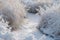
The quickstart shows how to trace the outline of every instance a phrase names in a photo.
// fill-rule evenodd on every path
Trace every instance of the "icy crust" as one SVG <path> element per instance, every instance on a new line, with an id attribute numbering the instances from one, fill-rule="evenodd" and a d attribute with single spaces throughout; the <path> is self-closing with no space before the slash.
<path id="1" fill-rule="evenodd" d="M 35 13 L 36 15 L 36 13 L 40 15 L 39 13 L 43 12 L 46 11 L 48 9 L 49 9 L 53 6 L 60 4 L 60 0 L 41 0 L 43 1 L 39 0 L 20 0 L 25 6 L 26 11 L 29 13 Z M 40 11 L 39 12 L 39 10 L 40 10 Z M 44 11 L 43 11 L 43 10 L 44 10 Z"/>
<path id="2" fill-rule="evenodd" d="M 6 23 L 2 17 L 0 17 L 1 21 L 0 19 L 0 40 L 55 40 L 53 39 L 52 38 L 47 36 L 43 34 L 39 31 L 36 29 L 37 23 L 33 21 L 32 21 L 29 19 L 25 19 L 25 25 L 24 23 L 19 31 L 15 31 L 11 32 L 11 28 L 8 29 L 8 27 L 11 27 L 9 26 L 7 20 Z"/>
<path id="3" fill-rule="evenodd" d="M 10 31 L 11 28 L 8 29 L 9 25 L 8 27 L 8 22 L 3 20 L 5 19 L 2 18 L 2 15 L 0 15 L 0 40 L 12 40 L 12 35 L 10 33 L 11 29 Z"/>
<path id="4" fill-rule="evenodd" d="M 21 29 L 18 31 L 11 32 L 11 28 L 9 28 L 10 26 L 8 25 L 9 22 L 6 21 L 4 21 L 4 19 L 2 18 L 2 16 L 0 17 L 0 40 L 54 40 L 54 38 L 57 40 L 58 39 L 60 40 L 59 38 L 60 38 L 60 36 L 57 35 L 59 31 L 60 32 L 59 30 L 60 30 L 60 29 L 59 29 L 60 27 L 59 27 L 60 21 L 59 22 L 60 18 L 59 17 L 60 17 L 60 15 L 58 15 L 59 14 L 59 12 L 54 11 L 54 10 L 59 7 L 57 4 L 59 4 L 60 1 L 57 1 L 57 0 L 56 1 L 55 0 L 52 2 L 54 5 L 51 6 L 51 8 L 50 7 L 49 8 L 47 6 L 44 6 L 44 8 L 41 7 L 41 11 L 40 11 L 42 15 L 44 14 L 43 18 L 44 17 L 44 20 L 48 23 L 48 25 L 46 25 L 46 27 L 43 27 L 45 24 L 41 26 L 41 29 L 39 30 L 36 29 L 36 26 L 38 22 L 36 23 L 35 19 L 36 20 L 36 18 L 39 18 L 35 16 L 31 16 L 30 14 L 28 15 L 29 16 L 28 19 L 25 20 L 26 23 L 24 25 L 22 25 Z M 33 1 L 32 0 L 27 0 L 27 2 L 24 0 L 26 2 L 26 5 L 29 5 L 29 3 L 31 1 L 33 5 Z M 46 10 L 43 9 L 46 8 Z M 32 18 L 30 21 L 30 18 Z M 51 37 L 54 36 L 54 38 Z M 52 10 L 52 9 L 54 9 Z M 40 17 L 42 17 L 40 16 Z M 32 19 L 34 19 L 32 20 Z M 55 25 L 55 24 L 57 24 Z M 41 32 L 41 31 L 43 31 Z M 45 34 L 47 34 L 45 35 Z M 47 36 L 47 35 L 49 35 Z M 51 36 L 51 35 L 53 35 Z M 45 14 L 46 13 L 46 14 Z M 58 14 L 57 13 L 58 13 Z M 39 20 L 39 19 L 38 19 Z M 43 32 L 43 33 L 42 32 Z"/>
<path id="5" fill-rule="evenodd" d="M 60 3 L 59 5 L 55 5 L 51 7 L 51 8 L 46 10 L 43 14 L 42 12 L 42 17 L 40 23 L 40 30 L 42 33 L 52 37 L 56 39 L 56 38 L 59 39 L 60 37 L 59 33 L 60 35 L 60 10 L 59 12 L 60 8 Z"/>

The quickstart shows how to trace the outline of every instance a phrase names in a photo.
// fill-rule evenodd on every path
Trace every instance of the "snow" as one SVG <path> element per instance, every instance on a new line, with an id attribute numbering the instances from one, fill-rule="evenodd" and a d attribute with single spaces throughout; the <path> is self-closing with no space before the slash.
<path id="1" fill-rule="evenodd" d="M 60 32 L 60 31 L 58 31 L 59 30 L 58 23 L 60 23 L 60 21 L 59 21 L 60 19 L 59 18 L 60 16 L 56 14 L 54 14 L 53 10 L 57 9 L 58 7 L 60 7 L 60 6 L 56 6 L 60 4 L 59 2 L 60 2 L 60 0 L 57 1 L 57 0 L 52 0 L 53 5 L 49 7 L 46 5 L 44 7 L 41 7 L 40 13 L 43 15 L 43 14 L 45 15 L 44 13 L 50 13 L 53 12 L 53 14 L 47 14 L 47 16 L 46 17 L 50 16 L 50 17 L 54 17 L 55 18 L 50 20 L 50 21 L 48 21 L 50 24 L 51 22 L 55 22 L 55 24 L 51 24 L 51 25 L 48 24 L 48 27 L 45 28 L 41 27 L 41 30 L 38 30 L 36 27 L 37 27 L 41 19 L 41 15 L 36 15 L 31 13 L 27 13 L 27 18 L 24 20 L 26 22 L 22 26 L 20 30 L 11 32 L 11 28 L 8 29 L 7 27 L 11 27 L 8 25 L 9 22 L 6 21 L 6 23 L 2 17 L 2 16 L 0 16 L 0 40 L 60 40 L 60 36 L 57 36 L 55 34 L 52 34 L 54 31 L 55 33 Z M 21 1 L 23 2 L 26 3 L 26 5 L 29 5 L 31 3 L 31 4 L 34 4 L 35 1 L 32 1 L 32 0 L 26 0 L 25 2 L 24 0 Z M 57 27 L 54 25 L 57 24 Z M 44 33 L 41 32 L 41 30 L 42 30 Z M 54 36 L 55 38 L 51 37 Z M 43 9 L 46 8 L 46 10 Z M 49 19 L 46 18 L 46 19 L 49 20 Z M 51 26 L 50 28 L 49 26 Z M 44 33 L 46 33 L 45 35 Z M 49 35 L 46 35 L 49 34 Z M 27 4 L 27 3 L 29 3 Z M 55 20 L 53 21 L 53 20 Z M 52 21 L 50 22 L 50 21 Z M 53 35 L 51 36 L 51 35 Z M 57 21 L 56 20 L 57 20 Z M 56 21 L 56 22 L 55 22 Z M 44 25 L 43 25 L 44 26 Z"/>
<path id="2" fill-rule="evenodd" d="M 38 15 L 37 18 L 35 21 L 33 21 L 34 19 L 33 18 L 36 18 L 35 16 L 31 19 L 33 20 L 31 21 L 30 22 L 31 18 L 27 17 L 30 19 L 24 19 L 26 20 L 25 23 L 27 20 L 28 24 L 22 25 L 25 26 L 20 29 L 22 30 L 11 32 L 10 29 L 6 29 L 7 25 L 8 27 L 7 23 L 4 24 L 1 20 L 0 29 L 1 27 L 0 31 L 1 29 L 0 34 L 0 39 L 3 40 L 45 40 L 46 38 L 46 40 L 50 39 L 48 40 L 52 39 L 53 40 L 52 38 L 45 36 L 43 35 L 45 34 L 43 34 L 38 30 L 36 28 L 38 21 L 37 19 L 39 19 Z M 30 15 L 30 14 L 27 15 L 33 16 L 33 14 Z M 3 26 L 3 27 L 2 28 L 2 26 Z M 6 27 L 5 28 L 5 26 L 6 26 Z M 43 38 L 44 38 L 44 39 L 43 39 Z"/>

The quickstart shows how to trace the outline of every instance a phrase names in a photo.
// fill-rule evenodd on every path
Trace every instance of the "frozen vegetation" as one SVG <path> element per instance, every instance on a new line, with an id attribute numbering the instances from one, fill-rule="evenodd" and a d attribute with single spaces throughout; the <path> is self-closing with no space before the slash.
<path id="1" fill-rule="evenodd" d="M 41 0 L 36 0 L 38 1 L 34 0 L 24 0 L 20 1 L 23 2 L 21 3 L 25 5 L 25 10 L 26 8 L 27 15 L 24 21 L 26 23 L 22 24 L 22 27 L 21 25 L 20 30 L 11 32 L 11 28 L 8 24 L 9 22 L 4 20 L 2 17 L 2 15 L 0 15 L 0 40 L 60 40 L 60 0 L 49 0 L 49 2 L 48 2 L 44 0 L 43 1 Z M 34 11 L 38 11 L 36 12 L 35 13 Z M 28 12 L 29 9 L 30 12 Z M 32 13 L 31 10 L 33 11 L 33 12 Z M 40 1 L 40 2 L 39 3 L 39 1 Z"/>

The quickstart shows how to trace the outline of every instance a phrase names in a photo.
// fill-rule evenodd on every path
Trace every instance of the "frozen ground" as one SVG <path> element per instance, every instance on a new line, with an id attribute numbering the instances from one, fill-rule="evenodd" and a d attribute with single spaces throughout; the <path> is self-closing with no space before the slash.
<path id="1" fill-rule="evenodd" d="M 10 29 L 8 29 L 6 27 L 9 27 L 7 24 L 7 23 L 5 23 L 3 19 L 1 20 L 1 22 L 0 22 L 0 40 L 53 40 L 53 38 L 52 38 L 43 34 L 41 32 L 35 28 L 37 25 L 38 24 L 38 20 L 37 19 L 39 19 L 39 16 L 33 15 L 33 14 L 28 14 L 28 19 L 25 19 L 25 22 L 28 22 L 27 23 L 23 25 L 24 27 L 22 27 L 20 31 L 14 31 L 14 32 L 10 32 Z M 35 18 L 36 20 L 34 20 Z M 31 16 L 31 17 L 30 16 Z M 32 18 L 31 18 L 32 17 Z M 36 18 L 37 18 L 37 19 Z M 31 21 L 30 21 L 31 20 Z"/>
<path id="2" fill-rule="evenodd" d="M 10 29 L 12 28 L 8 29 L 5 27 L 9 27 L 8 24 L 8 22 L 4 22 L 4 21 L 0 16 L 0 40 L 55 40 L 55 38 L 51 37 L 53 36 L 47 35 L 47 33 L 50 34 L 54 31 L 55 30 L 53 30 L 49 27 L 45 29 L 42 28 L 42 29 L 46 34 L 44 34 L 36 28 L 41 18 L 41 16 L 30 13 L 29 14 L 28 12 L 27 17 L 25 20 L 25 25 L 24 23 L 19 31 L 17 31 L 11 32 Z M 51 9 L 51 10 L 55 8 L 53 7 L 58 7 L 57 4 L 58 6 L 60 1 L 58 0 L 53 0 L 52 4 L 53 2 L 53 6 L 50 7 L 52 8 L 50 8 L 46 6 L 44 7 L 46 8 L 47 10 L 44 10 L 45 9 L 41 8 L 41 13 L 46 12 L 44 11 L 49 12 L 47 11 L 48 10 Z M 30 2 L 31 3 L 32 2 L 33 4 L 33 1 L 31 0 L 30 1 L 28 0 L 23 2 L 26 2 L 26 4 Z M 52 20 L 52 22 L 53 22 L 53 21 Z M 54 28 L 54 27 L 53 26 L 53 28 Z M 55 29 L 56 29 L 56 28 L 55 27 Z M 46 29 L 47 29 L 47 30 L 46 31 Z"/>

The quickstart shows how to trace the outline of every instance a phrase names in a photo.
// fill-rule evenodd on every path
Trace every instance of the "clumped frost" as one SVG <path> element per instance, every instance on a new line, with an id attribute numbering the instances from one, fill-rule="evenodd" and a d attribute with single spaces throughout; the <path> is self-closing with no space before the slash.
<path id="1" fill-rule="evenodd" d="M 25 5 L 25 9 L 26 9 L 26 11 L 29 10 L 29 8 L 32 8 L 33 9 L 32 7 L 35 7 L 35 4 L 36 6 L 39 6 L 40 9 L 38 9 L 38 13 L 37 14 L 41 14 L 41 15 L 36 15 L 32 13 L 30 14 L 30 13 L 27 13 L 27 18 L 25 19 L 25 24 L 22 25 L 21 29 L 19 31 L 13 31 L 13 32 L 11 32 L 11 27 L 8 25 L 9 22 L 4 20 L 3 18 L 2 15 L 0 15 L 0 40 L 60 40 L 60 33 L 59 32 L 60 32 L 60 26 L 59 25 L 60 25 L 60 18 L 59 17 L 60 17 L 60 15 L 56 13 L 60 13 L 59 11 L 59 7 L 60 7 L 60 0 L 49 0 L 48 4 L 45 0 L 40 3 L 39 0 L 37 1 L 36 0 L 22 0 L 21 2 Z M 42 22 L 43 23 L 46 21 L 46 23 L 45 24 L 39 24 L 39 22 L 41 23 Z M 45 21 L 42 21 L 42 17 L 44 17 L 44 19 Z M 39 30 L 36 27 L 39 26 L 38 28 L 39 28 Z M 49 3 L 49 2 L 51 2 Z M 56 11 L 55 10 L 56 10 Z M 40 21 L 41 21 L 41 22 Z M 39 25 L 38 25 L 39 24 Z M 39 27 L 40 27 L 40 28 Z"/>

